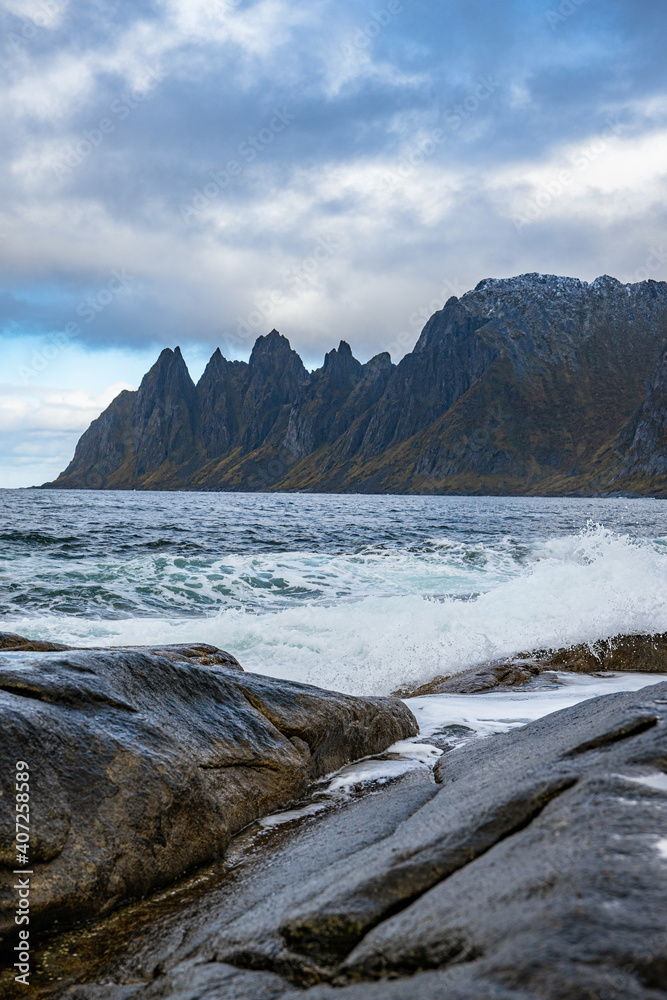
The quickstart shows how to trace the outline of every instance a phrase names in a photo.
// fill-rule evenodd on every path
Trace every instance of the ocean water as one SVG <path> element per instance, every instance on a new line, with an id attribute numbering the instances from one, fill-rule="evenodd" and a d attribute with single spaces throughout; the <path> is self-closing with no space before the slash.
<path id="1" fill-rule="evenodd" d="M 593 641 L 623 632 L 667 631 L 667 502 L 647 499 L 579 499 L 367 496 L 322 496 L 285 494 L 169 493 L 0 490 L 0 629 L 84 646 L 206 640 L 234 653 L 246 669 L 358 693 L 381 693 L 519 651 Z"/>

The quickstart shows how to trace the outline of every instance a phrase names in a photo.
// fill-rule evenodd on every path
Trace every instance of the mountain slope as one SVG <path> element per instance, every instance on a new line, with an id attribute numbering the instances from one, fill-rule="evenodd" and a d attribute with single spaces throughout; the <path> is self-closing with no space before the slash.
<path id="1" fill-rule="evenodd" d="M 606 275 L 591 283 L 548 275 L 530 274 L 508 279 L 487 279 L 459 299 L 453 298 L 428 321 L 414 350 L 394 366 L 386 353 L 360 364 L 345 341 L 326 355 L 323 367 L 309 374 L 287 340 L 275 331 L 257 340 L 248 363 L 228 361 L 216 350 L 196 388 L 192 383 L 179 350 L 164 350 L 136 393 L 122 393 L 81 438 L 72 463 L 51 486 L 62 488 L 173 488 L 243 490 L 285 489 L 340 492 L 523 493 L 660 492 L 667 484 L 665 437 L 667 363 L 654 368 L 667 342 L 667 283 L 650 281 L 627 286 Z"/>
<path id="2" fill-rule="evenodd" d="M 664 349 L 648 389 L 645 400 L 623 429 L 613 449 L 614 461 L 603 485 L 608 489 L 650 494 L 667 498 L 667 350 Z"/>

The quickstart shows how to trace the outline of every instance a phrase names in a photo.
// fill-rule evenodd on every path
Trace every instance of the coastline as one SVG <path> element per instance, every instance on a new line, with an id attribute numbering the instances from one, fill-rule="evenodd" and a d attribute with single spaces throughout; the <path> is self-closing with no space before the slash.
<path id="1" fill-rule="evenodd" d="M 428 810 L 431 802 L 440 799 L 439 785 L 433 782 L 449 783 L 451 766 L 462 766 L 472 788 L 482 778 L 479 807 L 486 814 L 490 804 L 487 801 L 491 786 L 484 776 L 492 762 L 495 767 L 505 750 L 511 755 L 516 742 L 528 738 L 523 735 L 541 726 L 546 735 L 533 737 L 531 766 L 527 773 L 524 764 L 508 783 L 508 787 L 518 783 L 535 787 L 535 780 L 529 776 L 534 772 L 535 761 L 546 754 L 550 758 L 553 739 L 560 745 L 575 738 L 566 734 L 570 717 L 574 726 L 573 733 L 578 730 L 587 735 L 581 750 L 570 748 L 567 753 L 579 759 L 595 749 L 646 738 L 658 726 L 663 741 L 660 704 L 667 703 L 667 699 L 652 698 L 653 684 L 661 685 L 658 690 L 667 695 L 667 684 L 660 682 L 666 676 L 661 658 L 653 662 L 654 674 L 623 674 L 616 671 L 590 671 L 584 674 L 554 672 L 553 669 L 531 676 L 519 685 L 512 686 L 499 682 L 492 691 L 488 687 L 470 687 L 470 672 L 459 675 L 460 692 L 472 692 L 467 701 L 480 699 L 480 711 L 489 714 L 491 699 L 521 698 L 515 707 L 516 723 L 506 718 L 495 728 L 487 724 L 477 732 L 472 727 L 450 722 L 448 726 L 434 719 L 448 699 L 462 698 L 465 703 L 465 695 L 453 693 L 452 690 L 408 699 L 404 715 L 396 714 L 399 704 L 391 699 L 347 699 L 345 711 L 348 720 L 336 736 L 336 713 L 343 697 L 292 683 L 244 674 L 239 665 L 229 665 L 229 655 L 201 644 L 193 644 L 188 651 L 200 658 L 185 659 L 183 650 L 30 650 L 31 641 L 5 635 L 1 654 L 2 688 L 6 698 L 22 701 L 29 714 L 35 704 L 56 706 L 60 698 L 68 705 L 68 738 L 71 742 L 72 708 L 79 714 L 92 694 L 96 707 L 90 719 L 94 728 L 100 730 L 94 739 L 98 742 L 102 732 L 99 712 L 117 714 L 129 707 L 122 699 L 127 697 L 127 681 L 121 680 L 128 668 L 135 678 L 158 671 L 152 686 L 151 712 L 155 712 L 155 697 L 169 674 L 168 688 L 175 694 L 175 689 L 172 687 L 179 672 L 185 671 L 188 680 L 182 694 L 177 696 L 192 702 L 191 709 L 196 707 L 199 726 L 213 727 L 209 736 L 220 730 L 219 708 L 213 717 L 201 711 L 202 670 L 215 685 L 223 681 L 228 700 L 230 679 L 241 683 L 245 698 L 249 696 L 253 705 L 258 706 L 257 695 L 253 691 L 264 691 L 265 705 L 271 706 L 271 698 L 278 697 L 281 717 L 287 712 L 294 719 L 295 704 L 301 703 L 301 733 L 308 731 L 311 748 L 318 743 L 327 748 L 320 764 L 310 770 L 310 778 L 305 783 L 302 777 L 295 782 L 293 778 L 284 786 L 286 796 L 281 804 L 271 792 L 258 815 L 274 813 L 271 821 L 257 822 L 257 811 L 254 817 L 242 806 L 235 832 L 232 825 L 229 835 L 216 847 L 214 854 L 222 854 L 221 861 L 208 857 L 208 867 L 202 868 L 205 857 L 198 860 L 195 855 L 182 855 L 181 868 L 163 869 L 163 873 L 152 887 L 145 879 L 140 884 L 139 895 L 148 893 L 144 902 L 132 902 L 132 895 L 136 896 L 136 888 L 128 899 L 117 896 L 106 903 L 102 896 L 97 902 L 100 916 L 68 931 L 66 923 L 73 918 L 77 924 L 84 915 L 79 902 L 74 910 L 63 910 L 59 919 L 57 910 L 47 908 L 50 916 L 40 927 L 37 921 L 34 931 L 38 940 L 39 973 L 31 983 L 38 983 L 36 996 L 76 996 L 80 1000 L 86 998 L 124 1000 L 137 992 L 142 998 L 145 990 L 146 1000 L 154 996 L 181 997 L 183 984 L 180 959 L 185 961 L 184 969 L 219 975 L 221 984 L 226 978 L 255 976 L 247 985 L 252 989 L 248 996 L 291 996 L 295 986 L 299 997 L 307 986 L 313 987 L 302 995 L 314 998 L 320 995 L 316 986 L 320 981 L 337 983 L 343 996 L 375 996 L 370 984 L 377 978 L 378 973 L 362 969 L 361 978 L 369 981 L 362 991 L 350 985 L 350 974 L 354 982 L 358 974 L 338 969 L 342 956 L 349 955 L 351 948 L 346 945 L 343 953 L 337 944 L 333 952 L 311 954 L 311 946 L 302 941 L 301 932 L 280 930 L 289 951 L 284 959 L 256 957 L 250 961 L 240 956 L 247 954 L 248 947 L 252 949 L 260 946 L 239 943 L 221 953 L 218 947 L 213 971 L 209 963 L 206 969 L 200 968 L 200 962 L 210 963 L 210 958 L 193 957 L 193 955 L 209 955 L 206 932 L 196 947 L 189 928 L 193 919 L 201 925 L 203 913 L 216 924 L 226 923 L 234 912 L 241 912 L 244 897 L 247 905 L 245 875 L 247 870 L 255 873 L 251 876 L 259 895 L 254 898 L 256 907 L 260 895 L 269 897 L 277 890 L 270 873 L 274 864 L 294 866 L 293 856 L 303 859 L 304 845 L 313 837 L 323 839 L 319 851 L 324 850 L 323 843 L 329 843 L 335 829 L 337 838 L 347 838 L 346 851 L 386 850 L 383 845 L 416 811 Z M 546 793 L 529 791 L 524 805 L 517 805 L 514 791 L 511 821 L 502 820 L 500 833 L 491 837 L 492 845 L 504 840 L 508 835 L 502 823 L 510 822 L 510 830 L 523 830 L 522 809 L 532 813 L 536 808 L 539 815 L 554 795 L 559 798 L 569 789 L 574 790 L 580 779 L 572 776 L 569 764 L 561 775 L 561 765 L 549 764 L 548 767 L 559 772 L 553 780 L 549 778 Z M 182 947 L 173 955 L 166 956 L 162 922 L 167 921 L 172 938 L 176 925 L 183 940 L 189 940 L 189 950 Z M 550 701 L 559 690 L 568 693 L 578 702 L 570 708 L 561 708 L 555 715 L 550 713 L 553 701 Z M 622 688 L 624 684 L 637 687 L 634 694 L 604 694 L 595 698 L 597 684 L 601 690 L 611 681 Z M 412 983 L 410 989 L 422 989 L 412 978 L 422 966 L 402 966 L 397 982 Z M 84 814 L 72 815 L 72 826 L 77 825 L 83 830 L 85 853 L 90 856 L 91 843 Z M 612 722 L 604 722 L 604 733 L 590 741 L 591 726 L 599 725 L 592 720 L 611 711 Z M 369 725 L 369 718 L 350 728 L 350 720 L 357 713 L 371 711 L 376 720 L 383 720 L 379 730 L 377 721 Z M 85 771 L 91 774 L 94 758 L 90 756 L 90 743 L 80 745 L 81 763 L 85 762 Z M 49 884 L 49 863 L 32 879 L 35 886 Z M 69 662 L 77 671 L 81 680 L 72 683 L 64 679 L 63 669 Z M 242 799 L 254 798 L 247 775 L 238 786 Z M 121 820 L 117 809 L 111 820 L 117 831 L 119 823 L 125 827 L 132 813 L 121 807 L 126 819 Z M 269 907 L 262 920 L 271 924 L 281 912 L 279 907 Z M 56 758 L 37 760 L 38 767 L 60 770 Z M 579 677 L 577 684 L 593 685 L 590 690 L 568 688 L 569 678 Z M 325 875 L 315 875 L 320 863 L 311 858 L 311 871 L 319 885 Z M 351 822 L 361 833 L 361 844 L 347 833 Z M 275 707 L 262 710 L 273 723 L 279 722 Z M 421 734 L 407 708 L 412 702 L 421 725 Z M 134 920 L 139 920 L 143 929 L 138 936 L 129 933 Z M 317 723 L 321 698 L 326 699 L 327 708 L 321 722 Z M 173 728 L 173 709 L 170 709 L 170 730 L 182 744 L 183 735 Z M 231 885 L 241 892 L 229 911 Z M 246 929 L 243 933 L 248 935 L 253 917 L 238 917 Z M 141 803 L 154 798 L 142 783 Z M 158 822 L 158 828 L 163 826 L 168 814 L 170 826 L 174 821 L 173 809 Z M 446 886 L 448 876 L 436 876 L 433 885 Z M 11 984 L 0 986 L 0 995 L 11 996 Z M 67 957 L 71 952 L 88 954 L 88 960 Z M 106 678 L 104 689 L 101 689 L 97 679 L 91 688 L 91 677 Z M 297 749 L 306 746 L 294 734 L 290 738 Z M 536 721 L 527 721 L 532 717 L 526 698 L 534 698 L 533 717 Z M 607 819 L 612 826 L 617 822 L 612 805 Z M 363 865 L 344 866 L 344 871 L 363 871 Z M 472 987 L 466 986 L 463 992 L 454 996 L 477 997 L 478 994 L 464 991 Z M 354 971 L 356 960 L 346 959 L 345 968 Z M 261 945 L 260 953 L 276 951 L 274 946 Z M 644 646 L 663 649 L 654 639 L 652 643 L 647 639 Z M 95 949 L 100 947 L 105 961 L 94 958 Z M 177 764 L 186 776 L 188 765 L 182 760 Z M 418 880 L 409 891 L 408 898 L 414 899 Z M 266 932 L 270 936 L 279 932 L 274 923 Z M 620 725 L 613 721 L 619 710 L 624 721 Z M 68 857 L 69 877 L 73 878 L 72 857 Z M 590 800 L 585 797 L 576 808 L 586 808 Z M 363 734 L 363 742 L 355 744 L 355 733 Z M 443 967 L 439 961 L 432 967 L 449 969 L 449 959 Z M 95 977 L 101 975 L 108 986 L 102 987 Z M 223 797 L 227 814 L 232 800 Z M 501 713 L 507 715 L 509 703 L 505 700 Z M 294 723 L 288 722 L 288 732 L 295 734 Z M 547 991 L 535 994 L 546 997 L 557 996 Z M 544 805 L 530 805 L 543 799 L 539 797 L 546 794 Z M 115 782 L 120 790 L 120 772 L 116 772 Z M 642 661 L 640 648 L 637 666 L 647 662 L 646 657 Z M 636 636 L 630 646 L 638 653 Z M 416 843 L 411 840 L 410 855 L 414 853 Z M 260 991 L 273 988 L 278 992 L 267 994 Z M 379 977 L 389 989 L 384 972 Z M 262 859 L 273 858 L 267 868 Z M 156 976 L 158 985 L 147 985 Z M 267 737 L 259 737 L 258 749 Z M 188 875 L 187 871 L 194 863 L 195 871 Z M 227 753 L 236 754 L 231 743 Z M 554 729 L 554 722 L 559 717 L 563 719 Z M 33 678 L 26 684 L 26 671 Z M 450 814 L 445 827 L 452 827 Z M 324 729 L 320 729 L 320 736 L 314 735 L 324 722 Z M 500 806 L 499 818 L 507 807 Z M 395 727 L 400 718 L 401 733 Z M 650 706 L 641 710 L 632 705 Z M 636 750 L 630 758 L 637 762 Z M 115 695 L 108 686 L 109 682 L 114 686 Z M 660 788 L 656 784 L 655 793 L 660 795 Z M 361 765 L 352 763 L 362 757 Z M 610 765 L 602 759 L 606 771 Z M 318 777 L 328 775 L 324 783 Z M 485 855 L 489 848 L 485 847 L 480 856 Z M 640 777 L 626 779 L 640 782 Z M 403 996 L 398 986 L 396 996 Z M 404 995 L 421 996 L 420 992 Z M 250 939 L 257 938 L 254 929 Z M 331 875 L 326 885 L 332 886 Z M 64 772 L 60 771 L 60 787 Z M 464 964 L 475 961 L 472 956 Z M 594 973 L 590 969 L 583 978 Z M 341 762 L 341 753 L 348 759 Z M 113 722 L 116 735 L 118 723 Z M 173 693 L 168 700 L 173 705 Z M 474 767 L 469 762 L 479 760 Z M 519 809 L 519 819 L 513 814 Z M 568 955 L 562 957 L 567 965 Z M 195 809 L 201 816 L 202 808 Z M 165 654 L 174 656 L 165 660 Z M 144 848 L 138 857 L 144 857 Z M 345 818 L 351 809 L 350 819 Z M 399 828 L 395 821 L 400 817 Z M 12 645 L 16 651 L 7 650 Z M 112 910 L 106 917 L 105 910 Z M 395 941 L 392 950 L 399 945 Z M 39 642 L 31 645 L 44 646 Z M 650 757 L 644 758 L 647 765 Z M 343 762 L 343 771 L 338 770 Z M 252 969 L 265 971 L 249 972 Z M 42 683 L 37 678 L 42 675 Z"/>

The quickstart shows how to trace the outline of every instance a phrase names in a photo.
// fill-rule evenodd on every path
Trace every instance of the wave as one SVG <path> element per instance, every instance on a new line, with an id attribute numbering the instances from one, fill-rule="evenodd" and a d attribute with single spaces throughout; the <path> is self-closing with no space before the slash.
<path id="1" fill-rule="evenodd" d="M 146 585 L 141 613 L 93 620 L 72 614 L 11 616 L 11 630 L 87 645 L 148 643 L 198 640 L 212 642 L 236 654 L 247 670 L 295 679 L 359 694 L 389 692 L 404 684 L 423 682 L 439 674 L 452 674 L 480 662 L 538 648 L 556 648 L 626 633 L 667 632 L 667 541 L 640 540 L 592 524 L 582 532 L 527 545 L 506 538 L 492 546 L 433 541 L 430 551 L 367 550 L 351 556 L 310 552 L 231 557 L 219 562 L 170 559 L 143 577 L 134 575 L 144 563 L 125 565 L 128 600 Z M 120 593 L 117 578 L 112 589 Z"/>

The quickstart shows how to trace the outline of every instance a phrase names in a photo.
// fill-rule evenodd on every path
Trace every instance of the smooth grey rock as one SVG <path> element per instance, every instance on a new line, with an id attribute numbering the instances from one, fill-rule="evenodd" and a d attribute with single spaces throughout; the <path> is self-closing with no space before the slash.
<path id="1" fill-rule="evenodd" d="M 542 650 L 518 654 L 509 660 L 490 661 L 449 676 L 438 676 L 424 684 L 398 690 L 393 693 L 401 698 L 440 693 L 455 693 L 468 694 L 488 691 L 495 688 L 508 689 L 527 685 L 539 679 L 557 681 L 554 671 L 590 674 L 609 672 L 631 672 L 667 674 L 667 633 L 619 635 L 587 644 L 580 644 L 555 650 Z"/>
<path id="2" fill-rule="evenodd" d="M 161 1000 L 168 997 L 172 1000 L 252 1000 L 273 1000 L 284 995 L 287 987 L 284 979 L 271 973 L 243 970 L 221 963 L 211 963 L 199 964 L 187 962 L 172 971 L 167 984 L 158 980 L 143 992 L 141 1000 Z"/>
<path id="3" fill-rule="evenodd" d="M 187 918 L 161 967 L 153 965 L 153 981 L 134 995 L 139 1000 L 179 1000 L 190 968 L 211 983 L 224 982 L 230 967 L 259 978 L 245 981 L 294 1000 L 594 1000 L 665 1000 L 667 990 L 667 682 L 634 693 L 607 695 L 555 713 L 518 730 L 476 742 L 442 756 L 436 769 L 439 791 L 415 775 L 295 829 L 285 842 L 237 872 L 227 896 L 200 896 L 195 928 Z M 132 962 L 117 965 L 117 989 L 132 981 Z M 156 922 L 156 940 L 167 929 Z M 391 823 L 382 818 L 383 809 L 393 813 Z"/>
<path id="4" fill-rule="evenodd" d="M 243 669 L 237 659 L 227 652 L 215 646 L 204 643 L 180 643 L 158 645 L 115 647 L 84 647 L 88 649 L 95 649 L 99 651 L 118 650 L 157 655 L 175 661 L 188 661 L 208 666 L 217 665 L 239 670 Z M 66 651 L 81 648 L 47 641 L 30 639 L 14 633 L 0 632 L 0 652 L 20 651 L 27 652 Z"/>
<path id="5" fill-rule="evenodd" d="M 343 997 L 493 996 L 577 998 L 604 991 L 616 976 L 624 978 L 623 996 L 653 998 L 667 987 L 667 935 L 665 928 L 667 865 L 658 845 L 667 839 L 667 798 L 664 787 L 667 766 L 666 683 L 632 694 L 609 695 L 554 714 L 517 731 L 477 743 L 442 757 L 435 772 L 444 785 L 441 792 L 399 826 L 393 835 L 338 863 L 300 888 L 301 901 L 286 911 L 278 928 L 290 954 L 303 956 L 303 968 L 343 986 L 346 980 L 363 982 L 340 991 Z M 420 973 L 430 969 L 438 974 L 421 983 Z M 447 971 L 447 987 L 437 985 L 439 975 Z M 383 985 L 373 990 L 366 981 L 380 979 Z M 319 986 L 312 997 L 329 995 Z M 636 779 L 658 780 L 656 787 Z M 290 973 L 282 954 L 283 974 Z"/>
<path id="6" fill-rule="evenodd" d="M 76 920 L 107 911 L 128 898 L 137 897 L 224 853 L 233 834 L 251 822 L 302 797 L 314 779 L 416 732 L 416 722 L 403 702 L 388 698 L 357 698 L 301 684 L 248 674 L 229 666 L 199 664 L 130 650 L 118 651 L 12 652 L 0 654 L 0 757 L 7 763 L 0 778 L 0 864 L 11 870 L 14 866 L 13 761 L 26 760 L 30 766 L 32 829 L 30 860 L 34 872 L 31 897 L 31 929 Z M 0 934 L 14 933 L 15 894 L 7 877 L 0 888 Z"/>

